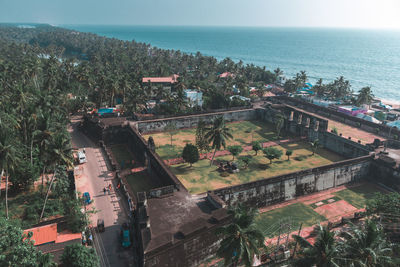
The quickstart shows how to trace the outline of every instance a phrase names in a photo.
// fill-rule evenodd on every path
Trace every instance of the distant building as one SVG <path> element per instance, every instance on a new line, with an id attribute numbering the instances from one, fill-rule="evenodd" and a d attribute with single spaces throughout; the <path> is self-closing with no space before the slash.
<path id="1" fill-rule="evenodd" d="M 232 73 L 228 72 L 225 72 L 221 74 L 220 73 L 219 78 L 226 78 L 230 77 L 234 78 L 236 76 Z"/>
<path id="2" fill-rule="evenodd" d="M 185 89 L 187 90 L 184 90 L 185 97 L 188 101 L 189 102 L 189 106 L 194 107 L 194 106 L 198 106 L 202 107 L 203 103 L 203 94 L 201 91 L 189 89 Z"/>
<path id="3" fill-rule="evenodd" d="M 172 75 L 167 77 L 143 77 L 142 80 L 142 84 L 145 85 L 151 83 L 152 87 L 152 97 L 155 97 L 158 86 L 162 86 L 163 90 L 167 93 L 170 93 L 174 91 L 174 86 L 178 81 L 179 75 L 175 74 Z"/>
<path id="4" fill-rule="evenodd" d="M 281 74 L 281 76 L 280 74 L 277 78 L 277 83 L 282 86 L 284 85 L 287 79 L 286 80 L 286 76 L 285 76 Z"/>

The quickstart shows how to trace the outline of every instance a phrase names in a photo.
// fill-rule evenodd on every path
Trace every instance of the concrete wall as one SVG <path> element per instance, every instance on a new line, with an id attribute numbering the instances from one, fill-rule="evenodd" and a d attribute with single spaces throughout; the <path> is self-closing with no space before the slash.
<path id="1" fill-rule="evenodd" d="M 325 190 L 334 187 L 359 180 L 368 176 L 372 159 L 371 155 L 344 161 L 307 170 L 289 174 L 270 178 L 240 185 L 215 190 L 214 193 L 217 195 L 229 205 L 233 205 L 239 203 L 245 203 L 248 205 L 261 207 L 288 200 L 314 192 Z"/>
<path id="2" fill-rule="evenodd" d="M 396 134 L 399 139 L 400 137 L 400 130 L 393 128 L 390 133 L 390 127 L 386 125 L 373 123 L 347 114 L 345 114 L 329 108 L 319 106 L 312 103 L 307 102 L 303 100 L 285 96 L 276 97 L 276 101 L 289 104 L 294 105 L 302 109 L 315 113 L 319 114 L 330 119 L 338 121 L 361 129 L 371 133 L 377 134 L 384 137 L 389 137 L 389 132 L 392 139 Z"/>
<path id="3" fill-rule="evenodd" d="M 211 123 L 215 118 L 219 116 L 223 116 L 227 122 L 239 121 L 244 120 L 256 120 L 256 111 L 253 109 L 244 109 L 246 110 L 231 111 L 212 113 L 197 115 L 187 116 L 183 116 L 171 118 L 154 120 L 142 121 L 136 122 L 135 125 L 139 132 L 145 134 L 145 133 L 158 132 L 163 131 L 166 125 L 170 122 L 175 122 L 177 129 L 190 128 L 196 127 L 199 121 L 202 120 L 207 123 Z"/>

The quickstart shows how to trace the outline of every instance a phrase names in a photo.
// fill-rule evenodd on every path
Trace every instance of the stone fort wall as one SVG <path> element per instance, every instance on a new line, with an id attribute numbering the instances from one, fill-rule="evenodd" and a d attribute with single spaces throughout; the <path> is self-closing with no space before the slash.
<path id="1" fill-rule="evenodd" d="M 355 182 L 369 175 L 372 157 L 368 155 L 354 159 L 347 160 L 315 168 L 288 174 L 239 185 L 224 188 L 212 191 L 229 205 L 234 205 L 238 203 L 245 203 L 252 206 L 261 207 L 289 200 L 304 195 L 324 190 L 348 183 Z"/>

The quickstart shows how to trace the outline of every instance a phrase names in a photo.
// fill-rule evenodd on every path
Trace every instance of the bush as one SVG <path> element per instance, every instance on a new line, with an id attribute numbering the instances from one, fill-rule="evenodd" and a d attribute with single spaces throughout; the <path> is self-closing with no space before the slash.
<path id="1" fill-rule="evenodd" d="M 333 127 L 332 129 L 332 133 L 338 135 L 338 131 L 336 127 Z"/>
<path id="2" fill-rule="evenodd" d="M 233 146 L 229 146 L 228 148 L 228 151 L 233 155 L 233 159 L 231 160 L 234 160 L 235 156 L 238 156 L 243 150 L 243 148 L 241 146 L 237 145 Z"/>
<path id="3" fill-rule="evenodd" d="M 75 267 L 95 267 L 99 266 L 99 260 L 96 253 L 93 248 L 89 248 L 81 245 L 82 244 L 77 243 L 75 244 L 69 245 L 65 247 L 64 251 L 61 258 L 61 261 L 64 266 Z"/>
<path id="4" fill-rule="evenodd" d="M 192 164 L 198 161 L 200 156 L 199 153 L 198 149 L 196 146 L 189 143 L 190 144 L 186 144 L 184 148 L 182 153 L 182 157 L 186 162 L 190 163 L 190 166 L 192 166 Z"/>

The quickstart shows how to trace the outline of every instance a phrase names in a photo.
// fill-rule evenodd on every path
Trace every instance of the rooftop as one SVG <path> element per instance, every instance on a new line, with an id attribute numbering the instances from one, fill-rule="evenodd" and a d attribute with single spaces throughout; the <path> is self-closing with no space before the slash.
<path id="1" fill-rule="evenodd" d="M 57 223 L 47 225 L 43 226 L 24 230 L 24 234 L 29 234 L 27 233 L 32 232 L 33 234 L 31 238 L 34 242 L 34 245 L 40 245 L 48 243 L 55 242 L 57 238 Z"/>
<path id="2" fill-rule="evenodd" d="M 196 233 L 212 226 L 224 219 L 228 217 L 225 209 L 218 209 L 212 205 L 206 196 L 193 196 L 184 191 L 176 191 L 173 195 L 163 198 L 151 198 L 147 199 L 147 214 L 143 214 L 148 216 L 150 220 L 150 227 L 151 237 L 147 230 L 143 234 L 143 242 L 145 243 L 144 248 L 145 252 L 149 252 L 167 244 L 176 242 L 188 236 Z"/>
<path id="3" fill-rule="evenodd" d="M 143 77 L 142 79 L 142 83 L 149 83 L 147 82 L 156 83 L 170 83 L 172 84 L 178 82 L 178 79 L 179 75 L 175 74 L 172 75 L 168 77 Z"/>

